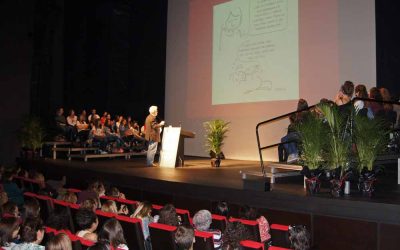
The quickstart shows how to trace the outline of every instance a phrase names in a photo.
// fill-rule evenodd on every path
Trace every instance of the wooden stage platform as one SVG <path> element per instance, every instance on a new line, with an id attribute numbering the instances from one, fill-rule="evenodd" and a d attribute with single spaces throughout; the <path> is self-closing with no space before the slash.
<path id="1" fill-rule="evenodd" d="M 244 189 L 242 176 L 239 171 L 261 171 L 258 161 L 223 160 L 220 168 L 211 168 L 209 159 L 192 157 L 187 157 L 185 161 L 185 167 L 170 169 L 145 166 L 145 158 L 141 156 L 129 160 L 109 159 L 99 159 L 88 162 L 78 161 L 43 159 L 30 162 L 25 162 L 26 166 L 38 168 L 52 178 L 60 178 L 66 174 L 68 186 L 76 188 L 84 188 L 84 181 L 93 178 L 100 178 L 110 185 L 119 187 L 130 199 L 139 200 L 148 200 L 157 204 L 173 203 L 177 208 L 186 208 L 192 213 L 200 209 L 207 209 L 212 210 L 216 202 L 223 200 L 231 204 L 232 212 L 236 213 L 239 206 L 245 204 L 258 207 L 271 223 L 288 224 L 302 224 L 311 229 L 314 243 L 320 249 L 397 249 L 390 246 L 400 246 L 400 240 L 397 236 L 400 232 L 400 193 L 397 186 L 393 186 L 391 191 L 378 192 L 374 198 L 365 197 L 352 190 L 352 195 L 333 199 L 326 188 L 318 196 L 308 196 L 303 187 L 303 181 L 301 176 L 297 177 L 283 178 L 272 185 L 272 190 L 268 192 L 248 190 Z M 346 248 L 342 248 L 343 244 L 336 240 L 348 234 L 353 236 L 345 238 Z"/>

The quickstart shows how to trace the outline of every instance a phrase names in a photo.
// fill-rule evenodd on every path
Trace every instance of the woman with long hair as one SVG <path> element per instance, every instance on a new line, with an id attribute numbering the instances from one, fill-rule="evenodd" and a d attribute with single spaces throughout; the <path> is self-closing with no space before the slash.
<path id="1" fill-rule="evenodd" d="M 101 242 L 107 242 L 112 248 L 116 249 L 127 250 L 129 249 L 126 244 L 126 241 L 124 235 L 123 229 L 121 225 L 118 220 L 114 219 L 108 219 L 103 225 L 103 226 L 98 234 L 98 241 Z"/>
<path id="2" fill-rule="evenodd" d="M 151 249 L 150 234 L 148 225 L 153 222 L 153 218 L 151 215 L 152 209 L 152 205 L 151 203 L 147 201 L 142 201 L 144 202 L 139 203 L 138 207 L 132 215 L 131 217 L 141 219 L 142 223 L 142 229 L 145 241 L 146 250 L 147 249 Z"/>

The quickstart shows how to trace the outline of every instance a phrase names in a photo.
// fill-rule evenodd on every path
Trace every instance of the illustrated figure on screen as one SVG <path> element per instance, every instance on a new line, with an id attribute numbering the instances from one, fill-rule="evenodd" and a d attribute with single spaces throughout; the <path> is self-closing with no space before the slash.
<path id="1" fill-rule="evenodd" d="M 158 107 L 156 106 L 151 106 L 149 109 L 149 114 L 146 119 L 145 122 L 145 138 L 148 144 L 147 157 L 147 166 L 156 166 L 154 163 L 154 159 L 157 149 L 158 144 L 160 141 L 161 126 L 162 128 L 166 122 L 162 121 L 158 124 L 156 118 L 158 114 Z"/>
<path id="2" fill-rule="evenodd" d="M 242 22 L 242 10 L 239 8 L 230 11 L 222 27 L 221 28 L 220 35 L 219 50 L 221 50 L 223 46 L 223 41 L 224 37 L 233 38 L 237 35 L 240 37 L 242 36 L 242 33 L 240 29 Z"/>
<path id="3" fill-rule="evenodd" d="M 254 92 L 261 91 L 270 91 L 272 88 L 272 81 L 264 79 L 263 72 L 261 65 L 256 62 L 245 62 L 243 63 L 239 63 L 235 66 L 233 66 L 233 71 L 230 77 L 237 87 L 241 87 L 243 90 L 243 94 L 250 94 Z"/>

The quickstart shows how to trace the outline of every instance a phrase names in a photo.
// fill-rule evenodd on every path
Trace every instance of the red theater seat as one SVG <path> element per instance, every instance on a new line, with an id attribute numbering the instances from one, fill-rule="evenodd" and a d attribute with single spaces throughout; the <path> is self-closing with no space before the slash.
<path id="1" fill-rule="evenodd" d="M 53 199 L 53 202 L 54 210 L 60 210 L 65 209 L 66 213 L 68 214 L 69 220 L 69 229 L 72 231 L 70 232 L 74 232 L 76 231 L 75 227 L 74 218 L 71 211 L 71 205 L 75 205 L 74 204 L 66 202 L 59 200 Z"/>
<path id="2" fill-rule="evenodd" d="M 116 215 L 116 219 L 120 222 L 126 236 L 127 244 L 130 250 L 131 249 L 145 250 L 144 242 L 144 238 L 142 229 L 141 220 L 136 218 L 129 218 L 131 217 Z"/>
<path id="3" fill-rule="evenodd" d="M 241 241 L 240 243 L 243 249 L 244 250 L 251 250 L 255 249 L 260 250 L 264 250 L 264 244 L 262 243 L 249 240 L 244 240 L 246 241 Z"/>
<path id="4" fill-rule="evenodd" d="M 104 223 L 109 219 L 114 218 L 117 216 L 113 213 L 104 212 L 100 210 L 98 210 L 97 209 L 96 214 L 98 217 L 99 223 L 98 228 L 101 228 Z"/>
<path id="5" fill-rule="evenodd" d="M 158 223 L 151 223 L 149 225 L 152 247 L 153 250 L 177 250 L 177 249 L 174 238 L 174 234 L 176 230 L 176 227 Z"/>
<path id="6" fill-rule="evenodd" d="M 259 225 L 257 221 L 247 220 L 235 218 L 231 218 L 230 217 L 229 222 L 234 222 L 236 221 L 241 223 L 246 226 L 246 227 L 249 231 L 255 238 L 255 241 L 260 242 L 261 242 L 260 234 L 259 229 Z"/>
<path id="7" fill-rule="evenodd" d="M 279 247 L 288 248 L 290 247 L 289 236 L 289 226 L 287 225 L 275 224 L 271 224 L 270 229 L 271 238 L 272 242 L 273 245 Z"/>
<path id="8" fill-rule="evenodd" d="M 218 215 L 212 214 L 212 223 L 210 227 L 210 228 L 214 229 L 218 229 L 222 232 L 224 232 L 226 227 L 227 219 L 225 216 Z"/>
<path id="9" fill-rule="evenodd" d="M 275 246 L 271 246 L 267 249 L 270 250 L 292 250 L 288 248 L 277 247 Z"/>
<path id="10" fill-rule="evenodd" d="M 195 242 L 193 246 L 193 250 L 213 250 L 214 248 L 213 235 L 212 233 L 197 231 L 196 229 L 195 234 Z"/>

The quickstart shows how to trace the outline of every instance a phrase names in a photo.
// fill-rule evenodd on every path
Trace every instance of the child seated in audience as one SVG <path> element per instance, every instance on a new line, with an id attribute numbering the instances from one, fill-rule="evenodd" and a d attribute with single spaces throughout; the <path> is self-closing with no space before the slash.
<path id="1" fill-rule="evenodd" d="M 96 242 L 97 242 L 97 235 L 95 232 L 98 226 L 98 219 L 97 215 L 93 211 L 85 209 L 79 209 L 77 213 L 76 212 L 75 220 L 80 230 L 75 234 L 78 236 L 91 241 Z"/>
<path id="2" fill-rule="evenodd" d="M 97 208 L 99 207 L 97 199 L 88 199 L 84 201 L 83 201 L 80 206 L 80 209 L 86 209 L 90 210 L 94 212 L 96 212 Z"/>
<path id="3" fill-rule="evenodd" d="M 271 238 L 269 224 L 265 217 L 259 214 L 257 209 L 256 208 L 245 205 L 240 208 L 239 213 L 239 217 L 242 219 L 250 220 L 254 220 L 258 222 L 261 242 L 269 242 Z"/>
<path id="4" fill-rule="evenodd" d="M 70 239 L 67 234 L 63 233 L 60 233 L 54 236 L 55 237 L 50 238 L 46 245 L 46 250 L 72 250 L 72 243 Z"/>
<path id="5" fill-rule="evenodd" d="M 306 228 L 304 226 L 300 225 L 295 225 L 297 226 L 289 226 L 289 240 L 291 244 L 291 249 L 296 250 L 306 250 L 310 249 L 310 235 Z"/>
<path id="6" fill-rule="evenodd" d="M 12 250 L 44 250 L 45 248 L 46 247 L 40 245 L 44 237 L 45 233 L 44 227 L 42 222 L 40 218 L 27 218 L 21 228 L 20 232 L 21 240 L 22 243 L 12 247 Z"/>
<path id="7" fill-rule="evenodd" d="M 98 241 L 101 242 L 108 242 L 109 246 L 110 244 L 113 249 L 129 250 L 128 246 L 127 246 L 122 227 L 118 220 L 114 219 L 110 219 L 106 221 L 101 229 L 98 234 Z"/>
<path id="8" fill-rule="evenodd" d="M 222 245 L 222 234 L 220 230 L 214 229 L 210 229 L 210 226 L 212 222 L 212 218 L 211 213 L 207 210 L 200 210 L 194 215 L 193 220 L 194 228 L 199 231 L 208 232 L 213 234 L 214 246 L 215 249 L 221 249 Z"/>
<path id="9" fill-rule="evenodd" d="M 222 239 L 223 245 L 222 249 L 227 250 L 236 250 L 241 248 L 240 243 L 241 241 L 246 240 L 254 240 L 251 236 L 251 235 L 247 229 L 246 226 L 239 222 L 230 222 L 232 223 L 228 223 L 227 228 L 226 228 Z"/>
<path id="10" fill-rule="evenodd" d="M 118 190 L 118 188 L 114 187 L 112 187 L 108 190 L 107 195 L 108 196 L 122 199 L 126 199 L 125 195 Z"/>
<path id="11" fill-rule="evenodd" d="M 19 232 L 20 228 L 20 222 L 19 218 L 13 217 L 6 217 L 1 219 L 0 224 L 0 247 L 5 250 L 8 250 L 15 246 L 15 243 L 13 243 L 18 237 Z"/>
<path id="12" fill-rule="evenodd" d="M 175 240 L 178 250 L 193 250 L 193 245 L 195 237 L 194 233 L 194 229 L 190 226 L 179 226 L 175 232 L 174 236 Z"/>
<path id="13" fill-rule="evenodd" d="M 111 213 L 125 215 L 127 215 L 129 212 L 128 207 L 127 209 L 126 205 L 122 204 L 119 210 L 118 209 L 116 204 L 115 201 L 111 200 L 106 200 L 108 201 L 104 201 L 101 208 L 101 211 Z"/>
<path id="14" fill-rule="evenodd" d="M 40 219 L 40 206 L 39 201 L 35 198 L 31 197 L 27 197 L 29 198 L 25 199 L 25 203 L 23 207 L 22 216 L 22 220 L 25 221 L 28 219 Z"/>
<path id="15" fill-rule="evenodd" d="M 146 249 L 151 249 L 150 234 L 148 225 L 153 222 L 153 218 L 151 215 L 152 209 L 152 205 L 149 201 L 144 201 L 139 203 L 137 208 L 131 217 L 141 219 L 142 223 L 142 229 L 145 241 Z"/>
<path id="16" fill-rule="evenodd" d="M 164 207 L 163 206 L 159 212 L 159 215 L 156 215 L 154 218 L 154 222 L 174 226 L 176 226 L 180 225 L 181 222 L 179 217 L 176 212 L 174 205 L 170 204 L 166 204 Z"/>
<path id="17" fill-rule="evenodd" d="M 60 190 L 57 199 L 66 202 L 76 204 L 77 200 L 77 195 L 73 192 L 71 192 L 67 190 L 63 189 L 64 190 Z"/>

